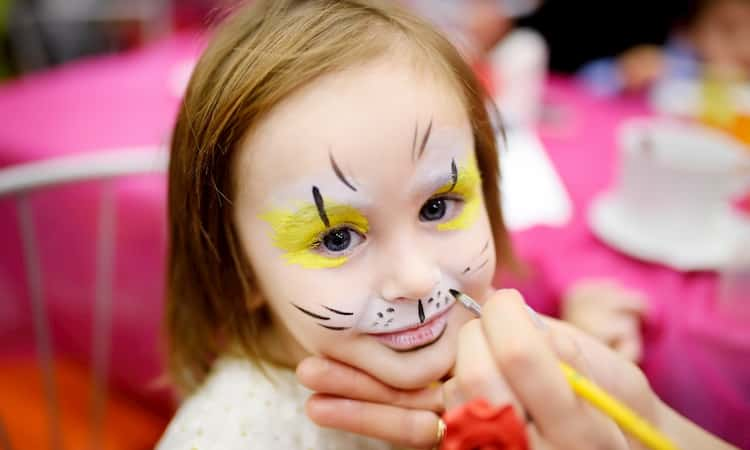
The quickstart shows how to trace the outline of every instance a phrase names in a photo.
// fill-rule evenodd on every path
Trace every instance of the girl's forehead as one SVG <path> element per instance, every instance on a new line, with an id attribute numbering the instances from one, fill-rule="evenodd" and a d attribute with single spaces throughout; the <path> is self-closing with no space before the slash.
<path id="1" fill-rule="evenodd" d="M 427 177 L 431 172 L 450 169 L 450 161 L 473 147 L 473 139 L 468 117 L 458 95 L 450 84 L 402 64 L 392 64 L 386 60 L 363 67 L 325 76 L 302 89 L 275 107 L 242 143 L 235 174 L 241 192 L 249 190 L 265 199 L 286 190 L 309 189 L 310 182 L 325 183 L 329 181 L 351 190 L 347 184 L 370 184 L 383 179 L 404 179 L 420 173 Z"/>

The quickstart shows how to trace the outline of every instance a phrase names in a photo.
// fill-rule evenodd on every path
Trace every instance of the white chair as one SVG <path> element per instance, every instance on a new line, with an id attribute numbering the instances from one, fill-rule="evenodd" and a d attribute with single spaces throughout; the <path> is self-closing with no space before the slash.
<path id="1" fill-rule="evenodd" d="M 66 156 L 21 164 L 0 169 L 0 198 L 13 197 L 17 207 L 28 291 L 30 296 L 36 352 L 43 376 L 45 395 L 47 400 L 49 427 L 51 439 L 50 450 L 60 450 L 62 446 L 60 423 L 60 409 L 53 366 L 54 353 L 43 289 L 43 282 L 39 258 L 37 236 L 35 232 L 29 197 L 35 191 L 52 189 L 58 186 L 84 181 L 101 180 L 104 184 L 101 198 L 97 225 L 95 291 L 91 370 L 93 382 L 90 403 L 91 430 L 90 449 L 95 450 L 102 448 L 104 407 L 107 393 L 106 387 L 108 372 L 111 319 L 112 279 L 114 261 L 115 211 L 115 198 L 111 179 L 126 176 L 166 172 L 168 159 L 166 150 L 159 148 L 132 148 Z M 0 447 L 10 449 L 10 443 L 6 432 L 0 420 Z"/>

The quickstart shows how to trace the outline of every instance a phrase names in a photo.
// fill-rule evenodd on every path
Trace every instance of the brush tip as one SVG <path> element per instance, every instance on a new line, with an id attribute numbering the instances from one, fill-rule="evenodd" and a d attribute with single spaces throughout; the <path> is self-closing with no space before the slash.
<path id="1" fill-rule="evenodd" d="M 462 294 L 457 290 L 451 288 L 449 291 L 453 297 L 458 298 L 459 294 L 460 295 Z"/>

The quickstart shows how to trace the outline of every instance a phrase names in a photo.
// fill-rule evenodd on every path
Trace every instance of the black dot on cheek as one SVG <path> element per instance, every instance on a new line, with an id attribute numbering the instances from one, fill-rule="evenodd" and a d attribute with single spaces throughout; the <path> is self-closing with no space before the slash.
<path id="1" fill-rule="evenodd" d="M 387 308 L 386 312 L 387 311 L 389 313 L 393 313 L 395 311 L 394 308 Z"/>
<path id="2" fill-rule="evenodd" d="M 440 308 L 440 302 L 437 302 L 436 305 L 437 308 Z"/>
<path id="3" fill-rule="evenodd" d="M 432 298 L 431 296 L 428 301 L 428 303 L 432 303 L 434 300 L 433 296 Z"/>
<path id="4" fill-rule="evenodd" d="M 378 312 L 377 315 L 379 318 L 383 318 L 383 314 L 382 312 Z"/>

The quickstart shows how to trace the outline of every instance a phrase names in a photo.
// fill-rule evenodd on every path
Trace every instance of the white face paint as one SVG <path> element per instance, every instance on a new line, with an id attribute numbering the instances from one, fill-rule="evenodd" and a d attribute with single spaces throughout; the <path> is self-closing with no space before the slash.
<path id="1" fill-rule="evenodd" d="M 238 183 L 234 214 L 244 247 L 274 322 L 265 340 L 292 365 L 307 353 L 322 354 L 361 369 L 396 387 L 417 388 L 441 377 L 453 366 L 459 327 L 472 316 L 456 305 L 447 290 L 454 288 L 481 299 L 490 287 L 495 265 L 494 246 L 474 156 L 472 131 L 461 102 L 446 84 L 414 71 L 412 63 L 383 59 L 356 69 L 322 77 L 277 106 L 242 144 L 234 176 Z"/>

